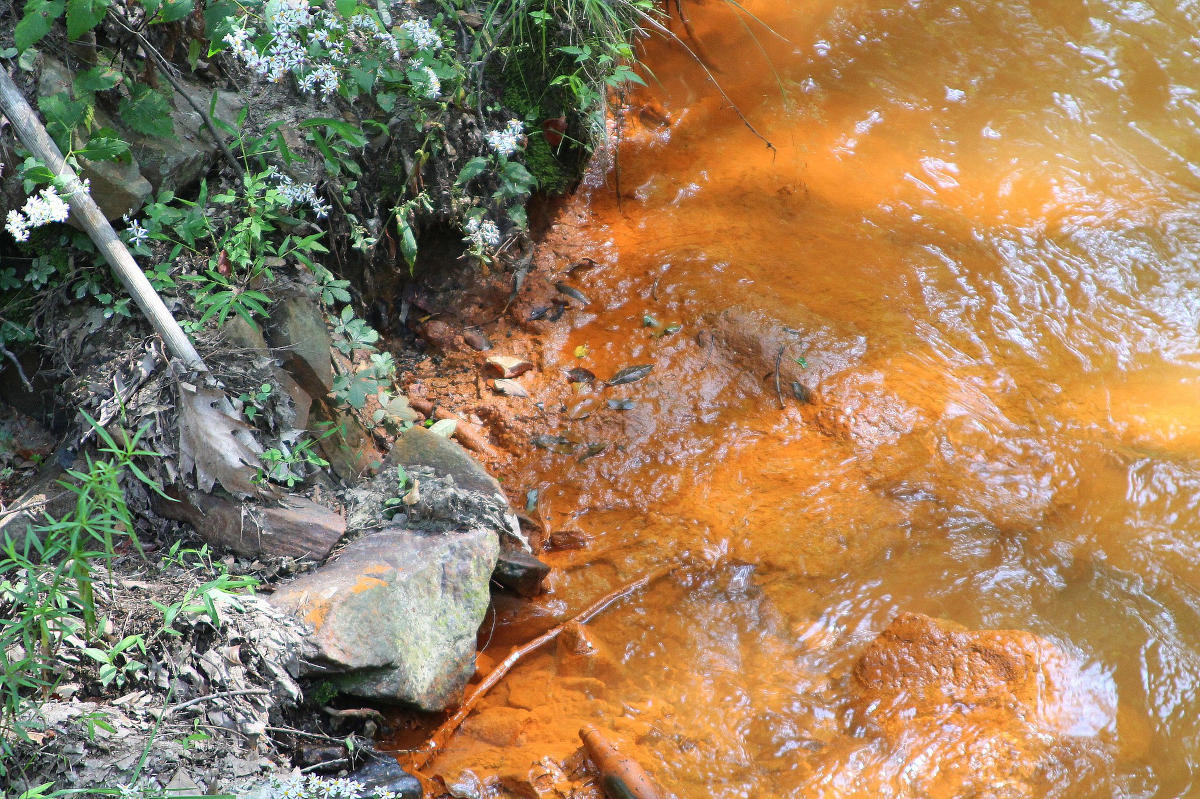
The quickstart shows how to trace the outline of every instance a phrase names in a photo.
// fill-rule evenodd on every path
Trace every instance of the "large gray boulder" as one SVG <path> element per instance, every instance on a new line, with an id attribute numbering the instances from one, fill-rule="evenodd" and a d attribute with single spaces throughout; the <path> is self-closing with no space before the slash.
<path id="1" fill-rule="evenodd" d="M 355 541 L 335 561 L 282 587 L 272 596 L 272 603 L 313 628 L 312 641 L 318 649 L 317 667 L 337 675 L 331 678 L 343 692 L 370 699 L 409 704 L 426 711 L 439 711 L 457 702 L 474 669 L 476 635 L 490 601 L 488 583 L 497 561 L 498 547 L 496 532 L 479 529 L 431 534 L 388 526 Z"/>

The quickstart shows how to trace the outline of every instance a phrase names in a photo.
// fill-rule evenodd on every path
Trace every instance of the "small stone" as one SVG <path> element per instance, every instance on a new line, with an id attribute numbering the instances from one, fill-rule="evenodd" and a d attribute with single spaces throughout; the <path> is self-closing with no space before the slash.
<path id="1" fill-rule="evenodd" d="M 493 388 L 500 394 L 511 397 L 526 398 L 530 396 L 527 390 L 518 382 L 512 379 L 498 379 L 493 382 Z"/>
<path id="2" fill-rule="evenodd" d="M 462 333 L 465 342 L 474 349 L 478 351 L 487 351 L 492 349 L 492 343 L 486 335 L 479 331 L 467 330 Z"/>
<path id="3" fill-rule="evenodd" d="M 535 596 L 540 592 L 542 580 L 550 573 L 550 566 L 531 554 L 516 548 L 501 550 L 492 577 L 493 581 L 502 587 L 525 597 Z"/>
<path id="4" fill-rule="evenodd" d="M 488 357 L 486 363 L 493 370 L 502 378 L 512 378 L 520 375 L 532 369 L 534 364 L 526 360 L 512 356 L 497 355 Z"/>
<path id="5" fill-rule="evenodd" d="M 548 551 L 579 550 L 588 548 L 590 538 L 580 530 L 563 530 L 552 533 L 547 540 L 545 547 Z"/>

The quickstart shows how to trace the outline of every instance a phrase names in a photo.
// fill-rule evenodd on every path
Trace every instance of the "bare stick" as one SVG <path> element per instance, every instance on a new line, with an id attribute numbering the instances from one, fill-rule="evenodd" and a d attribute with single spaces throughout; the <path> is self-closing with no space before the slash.
<path id="1" fill-rule="evenodd" d="M 34 387 L 26 375 L 18 358 L 0 342 L 0 354 L 9 359 L 15 367 L 20 378 L 26 389 L 31 393 L 34 391 Z"/>
<path id="2" fill-rule="evenodd" d="M 540 648 L 557 637 L 571 624 L 585 624 L 616 601 L 644 588 L 669 573 L 676 567 L 672 564 L 649 573 L 612 591 L 594 602 L 578 614 L 514 650 L 472 691 L 452 717 L 447 720 L 435 731 L 423 749 L 414 754 L 410 763 L 411 767 L 418 770 L 428 767 L 436 758 L 442 749 L 488 691 L 503 679 L 522 657 Z"/>
<path id="3" fill-rule="evenodd" d="M 270 693 L 270 689 L 242 689 L 218 692 L 194 698 L 185 702 L 177 704 L 168 708 L 164 712 L 164 716 L 169 715 L 179 710 L 208 701 L 216 699 L 248 695 L 265 695 Z"/>
<path id="4" fill-rule="evenodd" d="M 157 333 L 162 337 L 170 353 L 191 368 L 208 371 L 191 342 L 170 313 L 90 195 L 77 189 L 70 196 L 71 212 L 103 255 Z M 80 181 L 59 150 L 30 106 L 4 69 L 0 69 L 0 110 L 9 119 L 22 143 L 56 175 L 70 187 L 80 187 Z"/>

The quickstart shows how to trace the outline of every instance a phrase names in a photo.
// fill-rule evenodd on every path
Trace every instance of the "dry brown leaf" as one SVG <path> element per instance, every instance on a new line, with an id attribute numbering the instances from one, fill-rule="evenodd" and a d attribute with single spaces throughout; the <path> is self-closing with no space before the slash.
<path id="1" fill-rule="evenodd" d="M 229 493 L 239 498 L 254 496 L 259 490 L 252 480 L 261 464 L 259 456 L 263 450 L 251 433 L 249 426 L 234 416 L 225 396 L 220 390 L 203 386 L 195 387 L 180 383 L 180 464 L 184 474 L 189 474 L 194 467 L 198 489 L 210 494 L 216 480 Z"/>

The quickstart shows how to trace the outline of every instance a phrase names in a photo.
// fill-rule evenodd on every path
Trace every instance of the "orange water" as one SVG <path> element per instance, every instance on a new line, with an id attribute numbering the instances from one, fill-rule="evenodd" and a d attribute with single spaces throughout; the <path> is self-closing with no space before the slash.
<path id="1" fill-rule="evenodd" d="M 618 174 L 608 170 L 562 214 L 545 245 L 564 265 L 586 254 L 601 265 L 574 280 L 594 302 L 566 316 L 549 342 L 550 370 L 583 364 L 604 378 L 628 363 L 654 363 L 651 377 L 604 393 L 638 400 L 634 411 L 602 411 L 575 423 L 548 416 L 548 430 L 610 445 L 589 461 L 533 448 L 507 481 L 538 490 L 550 529 L 580 529 L 593 539 L 589 549 L 546 556 L 557 568 L 537 608 L 549 624 L 618 584 L 676 556 L 700 565 L 611 609 L 578 636 L 528 660 L 500 686 L 435 767 L 452 782 L 466 768 L 516 784 L 538 758 L 569 754 L 582 723 L 601 723 L 621 735 L 674 797 L 1001 795 L 1178 797 L 1200 793 L 1200 228 L 1200 3 L 1162 0 L 748 0 L 743 7 L 711 0 L 683 4 L 718 82 L 774 149 L 757 140 L 680 47 L 656 41 L 646 53 L 658 81 L 633 99 L 623 122 Z M 918 611 L 973 627 L 1027 629 L 1067 653 L 1071 704 L 1046 751 L 1023 740 L 997 761 L 961 751 L 962 730 L 934 720 L 900 742 L 856 721 L 849 704 L 849 668 L 898 611 Z M 737 356 L 713 344 L 713 313 L 732 307 L 757 310 L 797 330 L 819 317 L 843 339 L 866 343 L 860 358 L 819 384 L 811 404 L 797 403 L 785 376 L 781 410 L 770 359 Z M 822 359 L 801 333 L 787 340 L 787 374 L 802 374 Z M 683 329 L 658 338 L 642 323 L 645 314 Z M 979 779 L 945 776 L 955 761 Z"/>

